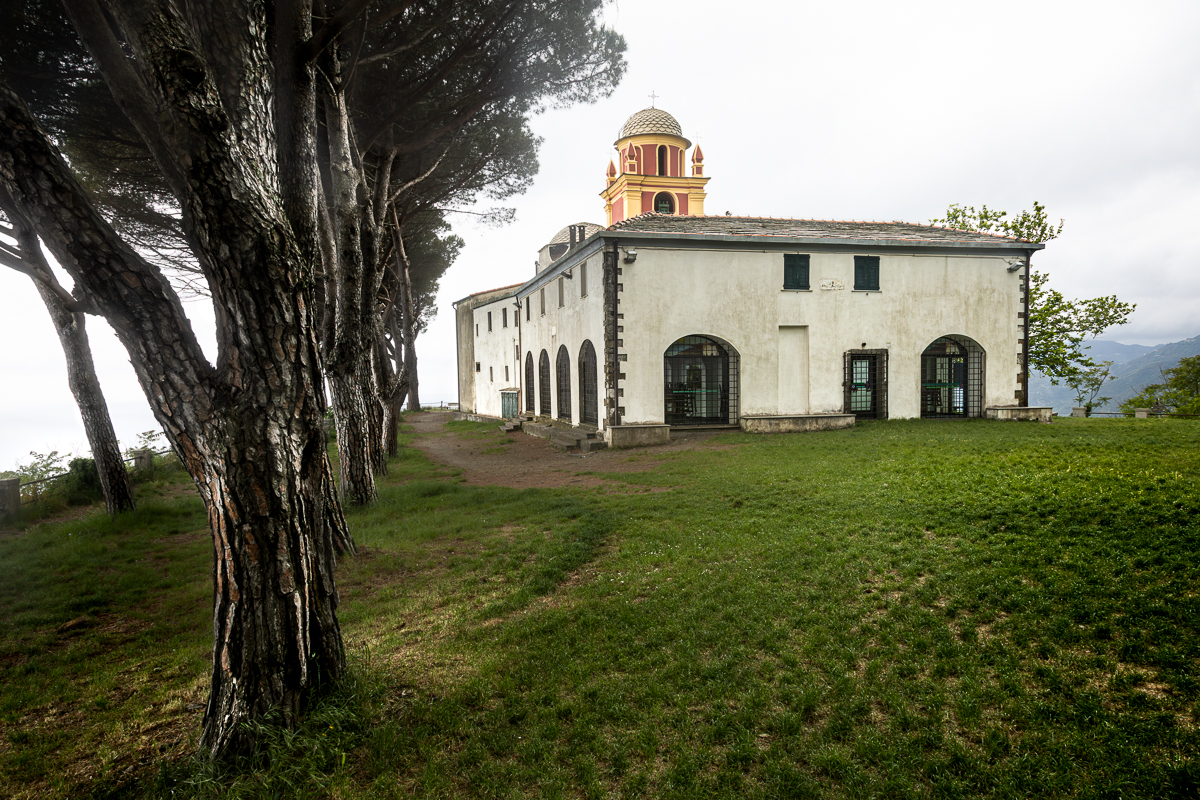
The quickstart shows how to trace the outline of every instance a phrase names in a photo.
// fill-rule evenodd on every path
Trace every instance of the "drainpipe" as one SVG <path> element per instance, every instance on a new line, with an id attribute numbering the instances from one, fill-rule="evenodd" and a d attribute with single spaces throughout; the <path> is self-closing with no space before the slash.
<path id="1" fill-rule="evenodd" d="M 613 368 L 612 379 L 612 412 L 611 419 L 613 425 L 621 425 L 621 418 L 619 407 L 619 390 L 620 364 L 618 356 L 617 342 L 619 329 L 618 302 L 618 273 L 620 260 L 619 255 L 619 241 L 614 239 L 612 246 L 612 314 L 613 322 L 611 343 Z"/>
<path id="2" fill-rule="evenodd" d="M 1022 406 L 1029 407 L 1029 355 L 1031 330 L 1030 325 L 1030 287 L 1032 279 L 1031 261 L 1033 250 L 1026 250 L 1025 274 L 1023 292 L 1024 325 L 1023 329 L 1022 388 Z"/>
<path id="3" fill-rule="evenodd" d="M 524 408 L 526 397 L 524 383 L 524 358 L 521 354 L 523 348 L 523 332 L 524 324 L 521 319 L 522 303 L 518 292 L 516 301 L 517 313 L 518 348 L 516 368 L 518 376 L 518 417 L 522 413 L 521 409 Z M 524 302 L 530 302 L 527 296 Z"/>

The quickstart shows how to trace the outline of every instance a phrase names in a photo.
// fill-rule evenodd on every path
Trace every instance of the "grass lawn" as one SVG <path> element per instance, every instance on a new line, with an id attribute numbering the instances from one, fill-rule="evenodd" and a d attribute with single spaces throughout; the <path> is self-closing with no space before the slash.
<path id="1" fill-rule="evenodd" d="M 0 543 L 0 793 L 32 796 L 631 797 L 962 797 L 1195 798 L 1200 790 L 1200 421 L 1063 419 L 1053 424 L 901 421 L 863 424 L 849 431 L 777 436 L 722 435 L 699 449 L 670 453 L 631 451 L 621 457 L 654 463 L 648 472 L 611 472 L 600 488 L 518 489 L 469 486 L 410 446 L 392 464 L 377 507 L 348 513 L 361 554 L 340 566 L 341 618 L 354 669 L 353 684 L 314 710 L 304 730 L 274 737 L 268 755 L 243 773 L 213 773 L 183 758 L 197 733 L 208 673 L 210 549 L 198 500 L 160 500 L 119 521 L 46 525 Z M 503 458 L 503 436 L 488 424 L 453 423 L 447 428 Z"/>

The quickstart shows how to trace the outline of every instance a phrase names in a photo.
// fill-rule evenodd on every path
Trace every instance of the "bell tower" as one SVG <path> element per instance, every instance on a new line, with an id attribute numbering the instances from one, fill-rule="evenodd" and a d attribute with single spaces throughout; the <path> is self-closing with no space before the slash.
<path id="1" fill-rule="evenodd" d="M 704 216 L 705 186 L 709 178 L 704 175 L 702 151 L 698 145 L 694 148 L 691 159 L 691 177 L 685 175 L 686 152 L 692 143 L 683 136 L 679 123 L 668 112 L 652 107 L 636 112 L 626 121 L 615 144 L 618 157 L 608 165 L 605 190 L 601 194 L 605 201 L 605 210 L 608 226 L 649 211 L 675 215 Z"/>

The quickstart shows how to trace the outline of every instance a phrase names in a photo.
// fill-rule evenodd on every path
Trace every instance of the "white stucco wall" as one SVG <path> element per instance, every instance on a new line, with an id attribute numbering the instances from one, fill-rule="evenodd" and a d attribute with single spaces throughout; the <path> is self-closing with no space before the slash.
<path id="1" fill-rule="evenodd" d="M 514 305 L 514 297 L 510 295 L 475 307 L 472 311 L 473 360 L 479 364 L 479 369 L 475 372 L 475 362 L 459 366 L 474 371 L 474 385 L 471 409 L 480 414 L 498 417 L 502 416 L 501 389 L 519 389 L 520 379 L 517 346 L 520 334 L 518 310 Z M 488 312 L 492 314 L 492 330 L 488 329 Z M 503 323 L 507 311 L 507 328 Z"/>
<path id="2" fill-rule="evenodd" d="M 590 340 L 595 351 L 597 363 L 597 391 L 598 427 L 604 427 L 603 374 L 604 365 L 602 255 L 597 253 L 586 259 L 587 295 L 581 296 L 583 274 L 579 264 L 572 269 L 572 278 L 563 280 L 563 307 L 558 306 L 558 277 L 545 284 L 545 314 L 541 313 L 541 287 L 533 288 L 528 295 L 521 294 L 523 307 L 528 304 L 530 315 L 527 323 L 524 307 L 521 312 L 522 329 L 521 382 L 524 383 L 524 361 L 526 353 L 532 353 L 534 368 L 534 393 L 535 409 L 540 405 L 539 360 L 543 348 L 549 356 L 552 418 L 559 418 L 557 383 L 557 357 L 560 346 L 565 346 L 570 359 L 571 373 L 571 402 L 570 417 L 573 425 L 581 422 L 581 402 L 579 380 L 579 356 L 584 340 Z M 525 392 L 522 388 L 521 407 L 525 410 Z"/>
<path id="3" fill-rule="evenodd" d="M 920 416 L 920 355 L 938 337 L 953 334 L 970 337 L 986 351 L 982 405 L 1015 405 L 1018 386 L 1022 271 L 1007 272 L 1008 262 L 1003 256 L 900 255 L 880 250 L 833 252 L 791 250 L 810 254 L 810 291 L 783 291 L 783 253 L 776 252 L 658 248 L 641 244 L 635 264 L 622 264 L 620 303 L 625 378 L 621 382 L 625 423 L 664 421 L 664 352 L 675 341 L 690 334 L 713 335 L 731 344 L 740 355 L 739 415 L 842 412 L 844 353 L 855 348 L 888 350 L 888 414 L 891 419 Z M 880 255 L 879 292 L 853 291 L 855 255 Z M 844 289 L 821 289 L 822 283 L 839 281 Z"/>

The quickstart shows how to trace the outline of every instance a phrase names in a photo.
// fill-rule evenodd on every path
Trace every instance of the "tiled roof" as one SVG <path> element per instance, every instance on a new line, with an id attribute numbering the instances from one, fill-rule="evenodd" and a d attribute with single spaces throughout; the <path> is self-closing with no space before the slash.
<path id="1" fill-rule="evenodd" d="M 523 284 L 519 283 L 503 287 L 473 293 L 455 302 L 455 306 L 468 302 L 471 308 L 475 308 L 505 297 L 514 294 Z"/>
<path id="2" fill-rule="evenodd" d="M 637 135 L 646 134 L 662 134 L 675 136 L 683 138 L 681 127 L 676 119 L 664 110 L 655 108 L 646 108 L 630 116 L 625 123 L 619 135 L 618 140 Z"/>
<path id="3" fill-rule="evenodd" d="M 909 242 L 917 244 L 1019 245 L 1041 249 L 1043 245 L 997 235 L 901 222 L 801 220 L 797 219 L 725 216 L 676 216 L 648 212 L 616 223 L 609 230 L 613 231 L 723 237 L 767 237 L 784 239 Z"/>

